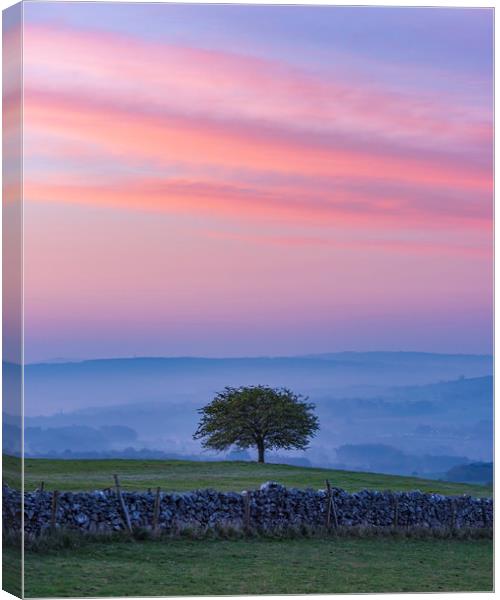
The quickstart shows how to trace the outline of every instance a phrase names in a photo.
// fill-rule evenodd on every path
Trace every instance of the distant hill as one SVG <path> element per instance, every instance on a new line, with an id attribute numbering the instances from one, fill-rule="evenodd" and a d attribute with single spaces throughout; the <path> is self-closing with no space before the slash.
<path id="1" fill-rule="evenodd" d="M 227 385 L 267 384 L 275 386 L 284 385 L 309 395 L 325 391 L 330 396 L 352 395 L 349 390 L 367 386 L 367 395 L 377 388 L 434 383 L 453 379 L 479 377 L 493 374 L 492 357 L 487 355 L 434 354 L 409 352 L 374 352 L 362 353 L 346 352 L 310 356 L 243 358 L 138 358 L 93 360 L 78 362 L 28 364 L 25 370 L 25 412 L 30 416 L 87 408 L 93 406 L 108 406 L 149 401 L 188 402 L 201 402 L 212 396 L 215 391 Z M 4 366 L 7 374 L 12 370 L 8 364 Z"/>
<path id="2" fill-rule="evenodd" d="M 493 463 L 477 462 L 478 463 L 465 464 L 456 466 L 448 470 L 444 478 L 446 481 L 463 483 L 486 484 L 491 484 L 493 480 Z"/>
<path id="3" fill-rule="evenodd" d="M 311 356 L 214 359 L 198 358 L 138 358 L 27 365 L 25 372 L 25 404 L 26 452 L 33 455 L 60 455 L 70 451 L 74 455 L 115 456 L 141 452 L 145 456 L 207 456 L 192 438 L 199 417 L 197 409 L 207 403 L 217 391 L 228 385 L 264 384 L 288 387 L 309 397 L 315 405 L 320 421 L 320 430 L 306 452 L 282 453 L 285 460 L 329 467 L 344 461 L 348 468 L 375 468 L 371 454 L 340 460 L 335 451 L 342 446 L 386 446 L 396 450 L 384 467 L 389 472 L 407 473 L 428 471 L 429 457 L 442 457 L 443 472 L 458 462 L 491 461 L 493 441 L 493 389 L 491 356 L 433 354 L 409 352 L 346 352 Z M 6 418 L 4 430 L 4 450 L 19 451 L 19 420 Z M 3 364 L 5 376 L 14 378 L 19 375 L 19 368 Z"/>

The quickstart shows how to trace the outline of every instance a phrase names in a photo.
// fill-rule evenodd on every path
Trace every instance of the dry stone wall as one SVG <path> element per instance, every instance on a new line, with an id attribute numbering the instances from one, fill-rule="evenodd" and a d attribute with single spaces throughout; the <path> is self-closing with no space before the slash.
<path id="1" fill-rule="evenodd" d="M 221 526 L 246 527 L 265 531 L 269 531 L 305 525 L 314 528 L 326 527 L 328 516 L 332 527 L 367 526 L 439 529 L 446 528 L 493 528 L 493 501 L 489 498 L 476 498 L 468 496 L 446 496 L 415 491 L 409 492 L 384 492 L 365 490 L 352 494 L 338 488 L 332 488 L 331 495 L 332 502 L 329 509 L 329 496 L 326 490 L 299 489 L 287 488 L 275 482 L 267 482 L 257 490 L 239 493 L 203 490 L 180 493 L 162 493 L 155 518 L 155 492 L 123 492 L 122 495 L 133 529 L 151 529 L 156 520 L 160 531 L 175 531 L 185 527 L 206 529 Z M 59 494 L 55 506 L 53 492 L 39 491 L 25 493 L 24 516 L 25 534 L 38 535 L 53 528 L 95 533 L 126 530 L 126 520 L 116 490 L 80 493 L 64 492 Z M 4 486 L 3 493 L 3 520 L 6 530 L 17 530 L 21 527 L 20 492 Z"/>

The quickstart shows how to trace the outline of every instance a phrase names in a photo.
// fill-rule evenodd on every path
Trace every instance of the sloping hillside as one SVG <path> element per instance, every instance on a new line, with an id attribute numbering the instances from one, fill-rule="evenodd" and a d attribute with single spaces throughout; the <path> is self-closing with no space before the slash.
<path id="1" fill-rule="evenodd" d="M 351 491 L 363 489 L 418 490 L 446 494 L 491 495 L 491 489 L 487 487 L 415 478 L 336 470 L 304 468 L 287 465 L 268 464 L 262 465 L 249 462 L 227 462 L 111 460 L 61 460 L 25 459 L 26 477 L 25 486 L 27 490 L 33 490 L 43 481 L 46 489 L 71 490 L 89 490 L 102 489 L 113 485 L 113 474 L 118 474 L 124 489 L 143 489 L 159 486 L 166 490 L 181 491 L 204 488 L 239 491 L 259 487 L 264 481 L 273 480 L 290 487 L 311 488 L 324 488 L 326 478 L 335 486 Z M 4 455 L 4 475 L 9 483 L 14 483 L 9 473 L 14 474 L 19 460 Z"/>

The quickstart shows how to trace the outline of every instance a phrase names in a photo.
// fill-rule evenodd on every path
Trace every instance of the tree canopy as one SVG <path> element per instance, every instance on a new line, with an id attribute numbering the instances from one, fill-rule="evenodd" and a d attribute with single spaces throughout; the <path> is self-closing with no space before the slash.
<path id="1" fill-rule="evenodd" d="M 233 445 L 241 449 L 256 447 L 258 451 L 258 460 L 263 464 L 266 450 L 288 449 L 306 449 L 310 439 L 319 428 L 318 420 L 313 411 L 315 407 L 307 398 L 295 394 L 287 388 L 274 388 L 260 385 L 234 388 L 227 387 L 216 395 L 210 403 L 198 411 L 201 415 L 200 422 L 193 438 L 202 440 L 203 447 L 220 451 L 228 449 Z"/>

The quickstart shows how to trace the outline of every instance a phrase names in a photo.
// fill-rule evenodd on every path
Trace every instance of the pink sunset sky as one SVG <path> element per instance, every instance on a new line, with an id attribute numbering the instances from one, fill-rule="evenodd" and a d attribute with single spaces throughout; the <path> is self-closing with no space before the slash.
<path id="1" fill-rule="evenodd" d="M 178 355 L 221 356 L 278 355 L 345 350 L 406 350 L 489 353 L 492 341 L 492 12 L 488 10 L 157 5 L 27 2 L 24 7 L 25 289 L 25 354 L 27 362 L 63 358 Z"/>

